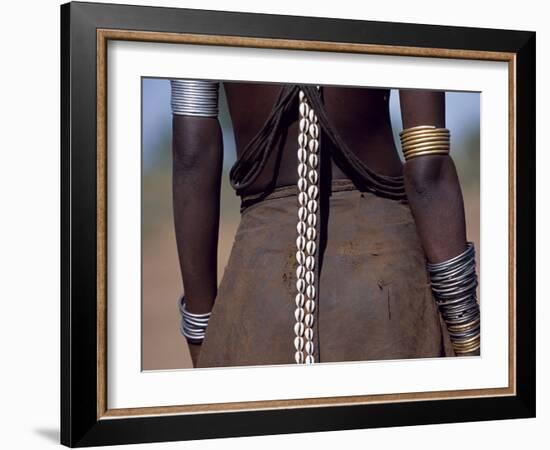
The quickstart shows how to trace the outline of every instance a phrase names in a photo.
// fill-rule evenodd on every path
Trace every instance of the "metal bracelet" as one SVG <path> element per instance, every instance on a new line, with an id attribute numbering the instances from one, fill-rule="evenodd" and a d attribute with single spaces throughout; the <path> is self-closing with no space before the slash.
<path id="1" fill-rule="evenodd" d="M 403 154 L 407 161 L 413 158 L 431 155 L 448 155 L 450 150 L 450 133 L 448 129 L 444 128 L 438 128 L 433 125 L 421 125 L 405 129 L 400 132 L 400 137 Z"/>
<path id="2" fill-rule="evenodd" d="M 467 241 L 467 247 L 465 251 L 448 260 L 437 263 L 427 263 L 426 267 L 430 276 L 432 292 L 442 317 L 449 329 L 449 334 L 457 355 L 461 355 L 472 352 L 471 348 L 479 348 L 480 330 L 480 313 L 476 290 L 478 284 L 477 279 L 474 244 Z"/>
<path id="3" fill-rule="evenodd" d="M 211 312 L 198 314 L 189 312 L 186 307 L 185 297 L 182 295 L 178 300 L 178 307 L 181 315 L 180 326 L 180 331 L 189 343 L 198 344 L 202 343 L 211 314 Z"/>
<path id="4" fill-rule="evenodd" d="M 450 266 L 456 265 L 471 257 L 475 252 L 474 244 L 468 241 L 466 250 L 462 253 L 454 257 L 442 262 L 436 263 L 427 263 L 427 267 L 430 272 L 434 272 L 448 268 Z"/>
<path id="5" fill-rule="evenodd" d="M 218 117 L 218 102 L 219 82 L 215 81 L 199 80 L 170 80 L 171 86 L 171 106 L 173 115 L 181 115 L 203 117 Z"/>

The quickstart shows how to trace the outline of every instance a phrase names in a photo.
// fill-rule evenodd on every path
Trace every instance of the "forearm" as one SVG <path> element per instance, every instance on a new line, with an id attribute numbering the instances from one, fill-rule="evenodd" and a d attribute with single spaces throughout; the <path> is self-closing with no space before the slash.
<path id="1" fill-rule="evenodd" d="M 466 230 L 463 200 L 460 185 L 454 164 L 450 156 L 435 155 L 412 159 L 405 163 L 404 171 L 406 192 L 410 207 L 416 223 L 418 234 L 428 260 L 433 263 L 440 262 L 451 258 L 464 251 L 466 244 Z"/>
<path id="2" fill-rule="evenodd" d="M 217 286 L 217 254 L 221 174 L 223 158 L 221 130 L 217 118 L 174 116 L 173 121 L 173 202 L 175 231 L 181 272 L 188 310 L 194 313 L 203 313 L 211 310 L 216 296 Z"/>

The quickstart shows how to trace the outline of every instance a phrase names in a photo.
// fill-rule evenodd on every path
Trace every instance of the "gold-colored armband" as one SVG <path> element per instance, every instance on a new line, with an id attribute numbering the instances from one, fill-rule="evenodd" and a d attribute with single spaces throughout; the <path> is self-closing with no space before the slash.
<path id="1" fill-rule="evenodd" d="M 437 128 L 432 125 L 421 125 L 402 130 L 400 134 L 401 146 L 406 161 L 416 157 L 428 155 L 447 155 L 450 151 L 450 133 L 448 129 L 444 128 Z"/>

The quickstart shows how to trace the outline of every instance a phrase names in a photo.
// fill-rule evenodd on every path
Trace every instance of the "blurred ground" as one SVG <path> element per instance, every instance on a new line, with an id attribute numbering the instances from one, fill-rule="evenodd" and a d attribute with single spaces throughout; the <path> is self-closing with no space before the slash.
<path id="1" fill-rule="evenodd" d="M 142 260 L 142 370 L 186 368 L 192 367 L 186 342 L 179 330 L 179 315 L 177 300 L 183 291 L 171 211 L 171 201 L 157 201 L 162 198 L 171 200 L 171 178 L 165 175 L 159 174 L 155 177 L 149 177 L 148 182 L 152 185 L 149 196 L 158 199 L 149 206 L 150 214 L 158 219 L 154 225 L 149 222 L 149 226 L 143 235 Z M 228 182 L 228 173 L 224 173 L 224 183 L 221 204 L 221 217 L 218 252 L 218 281 L 220 281 L 231 250 L 239 219 L 239 202 Z M 159 195 L 151 195 L 152 191 Z"/>

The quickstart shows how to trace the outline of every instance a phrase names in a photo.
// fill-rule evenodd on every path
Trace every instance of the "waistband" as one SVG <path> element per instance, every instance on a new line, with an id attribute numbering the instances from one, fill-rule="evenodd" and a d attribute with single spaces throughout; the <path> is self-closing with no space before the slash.
<path id="1" fill-rule="evenodd" d="M 297 196 L 297 187 L 295 183 L 291 185 L 279 186 L 266 193 L 262 192 L 262 193 L 241 196 L 241 204 L 240 211 L 241 213 L 249 207 L 261 201 L 281 198 L 293 196 Z M 331 181 L 331 192 L 359 190 L 357 186 L 351 180 L 345 179 L 337 179 Z"/>

